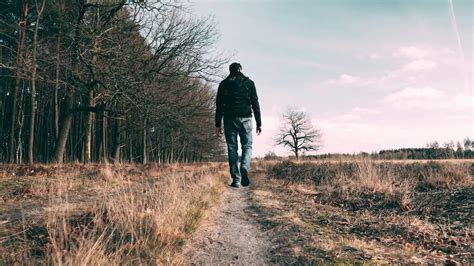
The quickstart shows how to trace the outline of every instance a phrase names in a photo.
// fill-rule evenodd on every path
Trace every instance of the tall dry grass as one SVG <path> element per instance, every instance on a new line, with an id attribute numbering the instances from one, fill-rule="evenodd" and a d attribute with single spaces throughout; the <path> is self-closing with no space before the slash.
<path id="1" fill-rule="evenodd" d="M 49 203 L 43 218 L 44 222 L 35 225 L 42 233 L 42 240 L 38 242 L 18 245 L 11 243 L 18 253 L 12 256 L 2 255 L 3 263 L 16 262 L 28 262 L 64 265 L 154 264 L 180 264 L 185 263 L 180 256 L 180 249 L 188 235 L 196 228 L 204 211 L 217 199 L 223 190 L 228 173 L 216 164 L 207 165 L 181 166 L 168 166 L 165 170 L 151 168 L 147 170 L 129 167 L 116 169 L 112 166 L 96 167 L 88 178 L 92 180 L 89 184 L 108 186 L 102 188 L 98 194 L 90 194 L 89 198 L 73 199 L 75 190 L 84 178 L 84 172 L 57 177 L 42 190 L 35 185 L 29 187 L 30 192 L 49 194 Z M 29 227 L 28 221 L 22 227 Z"/>
<path id="2" fill-rule="evenodd" d="M 412 162 L 408 163 L 400 162 L 361 160 L 352 161 L 314 162 L 299 162 L 285 161 L 269 166 L 269 177 L 282 180 L 288 184 L 310 184 L 318 187 L 321 201 L 328 203 L 334 203 L 355 210 L 363 208 L 394 208 L 402 210 L 410 210 L 410 202 L 415 193 L 446 189 L 469 187 L 473 186 L 474 163 L 465 161 L 459 162 Z"/>
<path id="3" fill-rule="evenodd" d="M 474 229 L 473 225 L 474 209 L 474 161 L 434 161 L 418 162 L 354 160 L 352 161 L 329 161 L 297 162 L 287 161 L 269 165 L 267 177 L 262 190 L 256 196 L 258 204 L 271 218 L 264 221 L 270 224 L 276 223 L 282 230 L 273 230 L 275 239 L 280 247 L 273 252 L 292 265 L 297 257 L 300 264 L 346 264 L 425 264 L 429 263 L 455 265 L 472 262 Z M 261 219 L 268 219 L 263 214 Z"/>

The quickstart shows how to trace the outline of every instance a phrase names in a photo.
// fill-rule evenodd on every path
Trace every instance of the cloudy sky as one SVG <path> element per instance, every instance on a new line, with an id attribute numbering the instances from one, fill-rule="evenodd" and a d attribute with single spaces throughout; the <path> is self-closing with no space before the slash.
<path id="1" fill-rule="evenodd" d="M 262 111 L 263 135 L 254 138 L 254 156 L 262 156 L 270 150 L 282 155 L 286 154 L 285 150 L 273 146 L 273 139 L 279 127 L 281 113 L 290 107 L 306 111 L 310 116 L 314 125 L 322 130 L 324 146 L 318 153 L 337 152 L 348 153 L 405 147 L 425 147 L 427 142 L 437 141 L 441 143 L 451 140 L 455 141 L 474 136 L 473 59 L 473 0 L 452 0 L 452 10 L 449 0 L 257 0 L 249 1 L 223 0 L 191 0 L 193 12 L 199 17 L 214 16 L 221 37 L 215 48 L 233 55 L 233 60 L 242 63 L 244 72 L 256 83 Z"/>

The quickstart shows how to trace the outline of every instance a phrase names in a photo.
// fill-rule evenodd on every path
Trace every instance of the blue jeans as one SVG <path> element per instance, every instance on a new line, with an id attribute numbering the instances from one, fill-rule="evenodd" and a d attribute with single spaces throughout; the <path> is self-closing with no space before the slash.
<path id="1" fill-rule="evenodd" d="M 250 168 L 251 155 L 252 149 L 252 118 L 224 118 L 224 130 L 228 151 L 228 160 L 233 183 L 240 184 L 242 175 L 247 175 Z M 240 142 L 242 147 L 242 154 L 241 158 L 240 169 L 238 165 L 238 143 L 237 136 L 241 137 L 240 138 Z"/>

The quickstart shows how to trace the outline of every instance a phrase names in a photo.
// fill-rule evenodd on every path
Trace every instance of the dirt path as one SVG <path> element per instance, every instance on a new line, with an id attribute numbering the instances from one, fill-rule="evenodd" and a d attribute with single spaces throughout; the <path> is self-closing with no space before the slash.
<path id="1" fill-rule="evenodd" d="M 246 188 L 233 189 L 228 188 L 224 193 L 220 202 L 213 209 L 210 216 L 204 224 L 194 233 L 192 238 L 187 242 L 184 252 L 187 261 L 192 265 L 263 265 L 268 264 L 268 251 L 271 245 L 268 237 L 257 222 L 255 218 L 258 214 L 251 208 L 250 189 Z"/>

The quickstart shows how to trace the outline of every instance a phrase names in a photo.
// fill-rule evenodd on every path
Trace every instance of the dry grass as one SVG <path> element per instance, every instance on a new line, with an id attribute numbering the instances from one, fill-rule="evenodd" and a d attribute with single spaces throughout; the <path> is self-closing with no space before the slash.
<path id="1" fill-rule="evenodd" d="M 357 161 L 290 162 L 272 162 L 267 166 L 268 172 L 263 174 L 258 187 L 254 194 L 257 208 L 264 213 L 259 218 L 269 232 L 273 233 L 274 247 L 272 251 L 274 262 L 290 264 L 340 263 L 344 264 L 365 263 L 443 263 L 468 262 L 473 260 L 474 233 L 472 225 L 474 214 L 474 192 L 473 179 L 474 166 L 473 161 L 401 162 L 357 160 Z"/>
<path id="2" fill-rule="evenodd" d="M 355 161 L 326 162 L 318 163 L 297 163 L 286 161 L 271 166 L 269 170 L 269 177 L 281 180 L 288 184 L 296 184 L 300 183 L 317 185 L 320 189 L 320 199 L 326 203 L 332 202 L 334 204 L 344 205 L 352 210 L 356 210 L 361 208 L 380 209 L 394 208 L 405 212 L 414 206 L 410 201 L 416 193 L 441 190 L 473 187 L 474 163 L 468 162 L 411 162 L 406 164 L 399 162 L 360 160 Z"/>
<path id="3" fill-rule="evenodd" d="M 0 181 L 0 188 L 8 193 L 3 202 L 11 205 L 26 202 L 36 202 L 32 209 L 22 208 L 19 220 L 12 211 L 10 219 L 0 225 L 0 264 L 24 263 L 28 261 L 36 263 L 78 265 L 131 264 L 180 264 L 184 263 L 180 257 L 180 250 L 186 238 L 197 226 L 203 213 L 221 194 L 227 172 L 219 164 L 200 164 L 200 165 L 156 167 L 127 165 L 117 166 L 42 166 L 44 175 L 28 176 L 24 174 L 32 171 L 22 171 L 23 175 L 18 179 L 18 170 L 11 168 L 4 172 L 15 173 L 15 177 L 4 176 Z"/>

